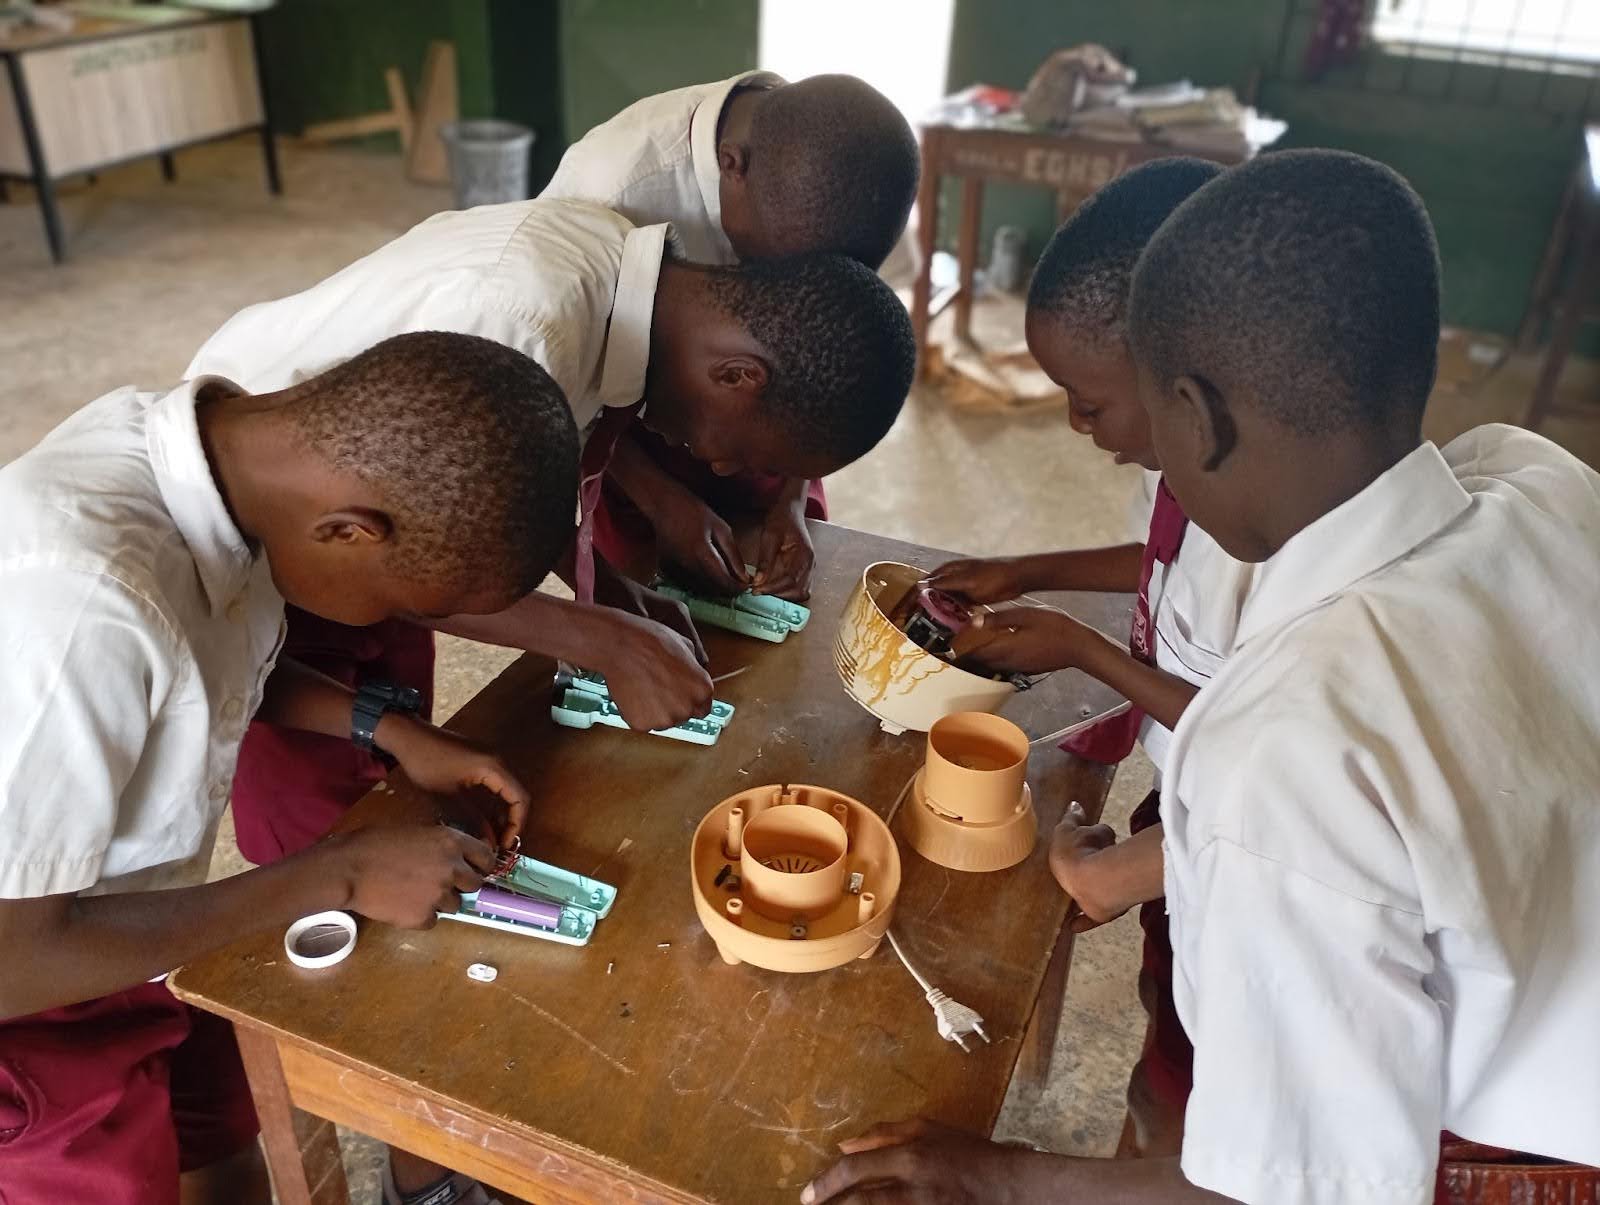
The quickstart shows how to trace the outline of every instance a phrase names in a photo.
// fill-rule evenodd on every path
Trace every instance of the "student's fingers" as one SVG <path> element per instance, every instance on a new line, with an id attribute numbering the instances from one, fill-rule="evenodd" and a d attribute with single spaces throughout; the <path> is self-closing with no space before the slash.
<path id="1" fill-rule="evenodd" d="M 475 869 L 486 875 L 492 870 L 497 859 L 496 851 L 485 842 L 454 829 L 447 829 L 455 841 L 457 849 L 463 861 Z"/>
<path id="2" fill-rule="evenodd" d="M 1014 634 L 1005 618 L 1005 612 L 980 612 L 974 615 L 970 623 L 954 636 L 951 643 L 951 652 L 957 658 L 967 657 L 990 647 Z"/>
<path id="3" fill-rule="evenodd" d="M 837 1205 L 839 1201 L 866 1199 L 858 1195 L 869 1189 L 879 1189 L 905 1181 L 910 1175 L 913 1162 L 905 1145 L 899 1144 L 844 1156 L 812 1181 L 801 1193 L 801 1205 Z"/>
<path id="4" fill-rule="evenodd" d="M 744 587 L 743 578 L 735 575 L 731 566 L 737 558 L 737 549 L 730 553 L 719 541 L 719 532 L 714 529 L 708 529 L 704 542 L 698 550 L 699 569 L 713 588 L 731 594 L 741 591 Z"/>
<path id="5" fill-rule="evenodd" d="M 768 522 L 761 530 L 756 555 L 756 573 L 751 583 L 754 587 L 768 593 L 773 592 L 771 587 L 779 568 L 778 564 L 783 547 L 785 533 L 780 526 Z"/>
<path id="6" fill-rule="evenodd" d="M 925 1119 L 918 1118 L 903 1121 L 883 1123 L 876 1125 L 859 1136 L 841 1141 L 837 1146 L 843 1154 L 855 1154 L 910 1142 L 929 1133 L 931 1126 Z"/>
<path id="7" fill-rule="evenodd" d="M 460 911 L 462 891 L 453 889 L 448 889 L 441 893 L 433 906 L 433 913 L 454 913 Z M 429 916 L 423 925 L 417 926 L 424 928 L 432 927 L 432 923 L 436 920 L 436 916 Z M 475 890 L 482 885 L 481 881 L 466 888 L 467 891 Z"/>
<path id="8" fill-rule="evenodd" d="M 500 828 L 500 841 L 503 846 L 509 844 L 512 838 L 520 836 L 531 802 L 531 795 L 515 776 L 497 759 L 491 759 L 481 769 L 475 778 L 475 783 L 494 793 L 506 804 L 506 816 Z"/>
<path id="9" fill-rule="evenodd" d="M 813 558 L 808 550 L 798 544 L 780 550 L 772 569 L 758 587 L 762 593 L 802 603 L 810 595 L 804 584 L 809 572 Z"/>
<path id="10" fill-rule="evenodd" d="M 719 521 L 712 526 L 710 533 L 711 543 L 717 555 L 724 565 L 728 573 L 740 589 L 748 588 L 749 576 L 746 570 L 744 558 L 732 529 L 725 523 Z"/>

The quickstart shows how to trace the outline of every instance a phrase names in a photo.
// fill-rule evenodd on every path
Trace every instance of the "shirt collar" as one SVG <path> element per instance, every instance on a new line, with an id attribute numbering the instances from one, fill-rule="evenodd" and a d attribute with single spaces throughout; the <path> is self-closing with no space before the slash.
<path id="1" fill-rule="evenodd" d="M 1271 627 L 1295 618 L 1418 547 L 1458 517 L 1470 505 L 1470 498 L 1435 445 L 1426 441 L 1353 497 L 1299 531 L 1259 568 L 1254 586 L 1242 607 L 1236 647 Z"/>
<path id="2" fill-rule="evenodd" d="M 255 561 L 225 504 L 215 482 L 199 434 L 195 409 L 197 392 L 207 384 L 218 383 L 236 390 L 232 383 L 215 376 L 201 376 L 186 382 L 151 405 L 146 422 L 147 450 L 160 494 L 191 554 L 213 615 L 222 612 L 246 587 Z"/>
<path id="3" fill-rule="evenodd" d="M 701 198 L 711 226 L 723 239 L 720 211 L 720 185 L 721 175 L 717 157 L 717 129 L 724 107 L 734 91 L 742 87 L 774 88 L 785 85 L 787 80 L 771 72 L 751 71 L 731 78 L 716 86 L 696 107 L 691 117 L 690 130 L 691 159 Z"/>
<path id="4" fill-rule="evenodd" d="M 606 338 L 599 390 L 600 403 L 606 407 L 634 405 L 643 395 L 649 355 L 654 301 L 663 259 L 674 236 L 666 223 L 633 228 L 625 238 Z"/>

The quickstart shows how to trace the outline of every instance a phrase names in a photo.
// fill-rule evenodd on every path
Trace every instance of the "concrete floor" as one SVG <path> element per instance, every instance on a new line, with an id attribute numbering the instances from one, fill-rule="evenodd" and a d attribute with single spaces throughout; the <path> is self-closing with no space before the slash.
<path id="1" fill-rule="evenodd" d="M 242 305 L 300 289 L 350 262 L 450 202 L 446 191 L 408 184 L 392 156 L 349 151 L 284 148 L 285 197 L 266 196 L 253 144 L 241 141 L 181 153 L 178 183 L 164 185 L 153 161 L 107 172 L 96 185 L 67 188 L 65 207 L 71 259 L 65 267 L 51 267 L 35 210 L 21 188 L 0 214 L 0 463 L 19 454 L 73 410 L 110 388 L 133 382 L 152 389 L 174 381 L 202 340 Z M 841 523 L 938 546 L 1006 553 L 1122 541 L 1135 470 L 1118 469 L 1066 429 L 1061 412 L 1009 417 L 959 412 L 919 389 L 893 432 L 871 455 L 829 481 L 834 516 Z M 1129 916 L 1079 941 L 1051 1086 L 1038 1102 L 1008 1101 L 1000 1134 L 1064 1152 L 1105 1155 L 1113 1148 L 1122 1120 L 1122 1087 L 1143 1027 L 1133 988 L 1139 947 L 1136 921 Z M 1480 421 L 1516 415 L 1532 375 L 1531 361 L 1514 360 L 1485 386 L 1441 391 L 1430 417 L 1430 433 L 1441 439 Z M 450 714 L 511 659 L 507 652 L 445 639 L 440 650 L 440 714 Z M 1119 826 L 1150 783 L 1148 763 L 1124 766 L 1106 816 Z M 376 1201 L 372 1143 L 346 1143 L 358 1203 Z M 1594 463 L 1600 451 L 1600 423 L 1551 428 Z M 980 322 L 1016 333 L 1016 304 L 980 306 Z M 243 868 L 227 827 L 213 871 L 221 875 Z M 1594 392 L 1592 366 L 1580 366 L 1575 386 Z"/>

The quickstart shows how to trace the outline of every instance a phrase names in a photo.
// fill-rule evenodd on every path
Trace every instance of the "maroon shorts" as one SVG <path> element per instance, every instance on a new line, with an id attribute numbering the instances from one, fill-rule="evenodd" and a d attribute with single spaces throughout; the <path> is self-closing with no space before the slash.
<path id="1" fill-rule="evenodd" d="M 147 984 L 95 1000 L 0 1023 L 0 1205 L 59 1205 L 82 1202 L 97 1205 L 177 1205 L 180 1173 L 209 1166 L 245 1149 L 257 1136 L 257 1119 L 230 1023 L 181 1003 L 161 984 Z"/>
<path id="2" fill-rule="evenodd" d="M 238 846 L 246 859 L 265 865 L 307 848 L 329 832 L 345 812 L 388 773 L 382 758 L 354 746 L 348 738 L 309 733 L 259 721 L 250 723 L 242 743 L 233 786 L 232 801 Z M 370 681 L 394 681 L 422 692 L 426 715 L 431 707 L 434 654 L 433 632 L 405 621 L 390 621 L 364 628 L 347 627 L 289 606 L 283 657 L 293 658 L 353 688 Z"/>
<path id="3" fill-rule="evenodd" d="M 723 478 L 682 449 L 669 446 L 658 436 L 636 425 L 629 437 L 636 438 L 654 462 L 725 518 L 762 513 L 777 502 L 787 478 L 767 474 L 743 473 Z M 643 569 L 655 563 L 655 533 L 647 516 L 608 482 L 595 513 L 595 550 L 612 565 L 634 576 L 649 576 Z M 807 490 L 806 517 L 819 520 L 827 519 L 826 498 L 821 481 L 811 481 Z"/>

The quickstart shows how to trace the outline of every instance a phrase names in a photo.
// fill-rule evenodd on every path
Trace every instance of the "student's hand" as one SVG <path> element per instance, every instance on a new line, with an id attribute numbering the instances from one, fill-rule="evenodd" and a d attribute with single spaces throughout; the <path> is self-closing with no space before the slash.
<path id="1" fill-rule="evenodd" d="M 495 853 L 486 843 L 441 825 L 403 825 L 367 828 L 329 838 L 312 850 L 314 856 L 328 859 L 344 875 L 347 886 L 345 908 L 368 918 L 405 928 L 431 928 L 438 911 L 454 912 L 459 908 L 461 893 L 477 890 L 494 867 Z"/>
<path id="2" fill-rule="evenodd" d="M 697 641 L 693 646 L 678 633 L 658 624 L 632 615 L 607 611 L 610 630 L 604 654 L 591 658 L 591 668 L 604 676 L 612 698 L 627 723 L 636 730 L 663 729 L 709 713 L 713 701 L 712 680 L 703 665 L 704 651 Z"/>
<path id="3" fill-rule="evenodd" d="M 696 497 L 680 491 L 681 495 L 662 495 L 648 516 L 655 529 L 660 554 L 670 567 L 670 573 L 691 588 L 725 596 L 740 593 L 750 586 L 743 558 L 730 525 Z"/>
<path id="4" fill-rule="evenodd" d="M 774 506 L 766 515 L 761 530 L 756 563 L 757 571 L 751 585 L 755 592 L 804 603 L 809 597 L 809 585 L 815 557 L 813 545 L 806 521 L 803 499 L 797 504 L 785 501 Z"/>
<path id="5" fill-rule="evenodd" d="M 1089 640 L 1103 640 L 1094 630 L 1061 612 L 1039 607 L 1020 606 L 975 614 L 970 624 L 958 634 L 952 643 L 952 651 L 958 659 L 970 660 L 996 671 L 1031 674 L 1076 667 Z"/>
<path id="6" fill-rule="evenodd" d="M 391 713 L 384 716 L 375 734 L 375 744 L 393 757 L 413 783 L 424 790 L 449 796 L 482 787 L 505 803 L 505 815 L 497 830 L 501 847 L 509 845 L 514 837 L 519 837 L 530 806 L 530 794 L 497 756 L 480 748 L 456 734 L 408 716 Z"/>
<path id="7" fill-rule="evenodd" d="M 1089 825 L 1081 805 L 1075 801 L 1070 804 L 1053 832 L 1049 852 L 1049 866 L 1054 877 L 1076 906 L 1070 922 L 1073 933 L 1082 933 L 1114 919 L 1126 910 L 1107 903 L 1094 879 L 1093 860 L 1095 855 L 1115 844 L 1116 836 L 1113 828 L 1104 824 Z"/>
<path id="8" fill-rule="evenodd" d="M 1032 588 L 1025 575 L 1026 557 L 973 558 L 951 561 L 934 570 L 927 580 L 928 585 L 977 604 L 995 604 L 1014 600 Z"/>
<path id="9" fill-rule="evenodd" d="M 705 665 L 708 659 L 705 649 L 691 616 L 684 604 L 648 588 L 608 566 L 602 571 L 603 559 L 596 557 L 595 601 L 601 605 L 652 621 L 669 629 L 687 642 L 699 663 Z"/>
<path id="10" fill-rule="evenodd" d="M 1040 1171 L 1047 1171 L 1037 1153 L 1023 1147 L 1002 1145 L 950 1127 L 923 1120 L 879 1125 L 860 1137 L 839 1144 L 843 1157 L 811 1182 L 800 1194 L 801 1205 L 996 1205 L 1016 1205 L 1050 1199 L 1047 1185 L 1041 1182 Z"/>

